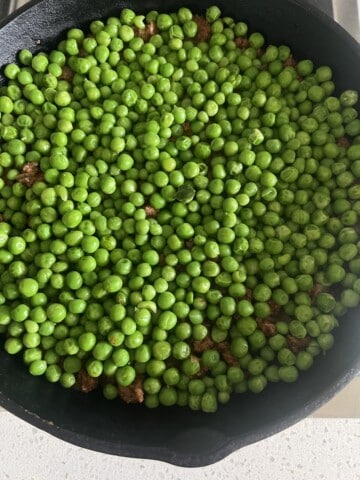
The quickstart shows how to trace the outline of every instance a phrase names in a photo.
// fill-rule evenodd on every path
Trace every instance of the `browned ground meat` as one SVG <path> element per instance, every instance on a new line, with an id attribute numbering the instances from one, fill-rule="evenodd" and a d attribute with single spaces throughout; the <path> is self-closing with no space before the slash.
<path id="1" fill-rule="evenodd" d="M 189 136 L 193 135 L 192 134 L 191 126 L 189 122 L 185 122 L 182 126 L 184 135 Z"/>
<path id="2" fill-rule="evenodd" d="M 286 336 L 288 348 L 295 354 L 299 353 L 299 351 L 304 350 L 309 344 L 311 340 L 311 338 L 310 337 L 306 337 L 301 339 L 295 337 L 291 335 Z"/>
<path id="3" fill-rule="evenodd" d="M 283 63 L 284 67 L 289 66 L 295 67 L 297 64 L 296 60 L 294 59 L 292 55 L 290 55 Z"/>
<path id="4" fill-rule="evenodd" d="M 146 42 L 148 42 L 152 36 L 153 36 L 158 33 L 158 30 L 155 22 L 151 21 L 150 23 L 145 26 L 146 27 L 141 29 L 135 27 L 134 30 L 135 35 L 141 38 Z"/>
<path id="5" fill-rule="evenodd" d="M 145 211 L 147 218 L 156 218 L 159 212 L 158 210 L 153 207 L 149 205 L 148 205 L 146 206 L 145 207 Z"/>
<path id="6" fill-rule="evenodd" d="M 261 330 L 266 336 L 272 336 L 276 334 L 276 326 L 272 321 L 268 319 L 263 319 L 259 318 L 256 320 L 258 326 Z"/>
<path id="7" fill-rule="evenodd" d="M 28 162 L 23 166 L 22 171 L 17 177 L 17 180 L 24 185 L 28 187 L 34 186 L 33 185 L 37 182 L 44 180 L 44 176 L 40 169 L 38 164 L 34 162 Z"/>
<path id="8" fill-rule="evenodd" d="M 85 50 L 84 48 L 80 47 L 79 50 L 79 57 L 83 58 L 87 56 L 88 54 Z"/>
<path id="9" fill-rule="evenodd" d="M 227 341 L 223 341 L 216 345 L 216 347 L 215 347 L 219 352 L 226 363 L 231 366 L 239 366 L 239 362 L 237 358 L 231 353 L 230 345 Z"/>
<path id="10" fill-rule="evenodd" d="M 237 47 L 243 50 L 243 49 L 247 49 L 249 46 L 249 42 L 247 37 L 238 37 L 234 40 Z"/>
<path id="11" fill-rule="evenodd" d="M 74 74 L 73 70 L 69 67 L 65 65 L 62 69 L 62 73 L 60 77 L 58 77 L 62 80 L 64 80 L 70 82 L 73 80 Z"/>
<path id="12" fill-rule="evenodd" d="M 214 347 L 214 343 L 210 337 L 208 336 L 203 339 L 204 340 L 198 341 L 193 341 L 192 346 L 193 351 L 196 353 L 201 353 Z"/>
<path id="13" fill-rule="evenodd" d="M 202 42 L 207 41 L 210 39 L 211 35 L 211 26 L 209 22 L 203 17 L 198 15 L 194 15 L 193 17 L 193 21 L 197 24 L 198 30 L 196 35 L 194 39 L 195 42 Z"/>
<path id="14" fill-rule="evenodd" d="M 84 393 L 88 393 L 94 390 L 98 387 L 99 381 L 99 380 L 100 379 L 89 376 L 85 369 L 83 369 L 78 372 L 76 376 L 76 380 L 75 389 L 76 389 Z"/>
<path id="15" fill-rule="evenodd" d="M 144 400 L 144 391 L 142 386 L 143 380 L 141 377 L 135 379 L 133 384 L 128 387 L 119 386 L 118 390 L 121 398 L 124 402 L 129 404 L 132 403 L 142 403 Z"/>
<path id="16" fill-rule="evenodd" d="M 272 300 L 270 300 L 267 302 L 271 310 L 271 314 L 277 314 L 280 310 L 281 307 L 277 303 Z"/>

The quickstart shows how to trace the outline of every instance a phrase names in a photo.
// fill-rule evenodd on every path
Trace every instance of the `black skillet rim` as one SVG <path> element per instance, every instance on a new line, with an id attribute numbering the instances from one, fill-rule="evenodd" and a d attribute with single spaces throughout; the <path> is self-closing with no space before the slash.
<path id="1" fill-rule="evenodd" d="M 360 369 L 360 354 L 357 362 L 338 380 L 331 383 L 321 394 L 309 401 L 306 405 L 295 410 L 281 421 L 261 431 L 257 431 L 247 437 L 245 441 L 239 440 L 227 441 L 214 450 L 202 455 L 196 455 L 180 454 L 172 449 L 165 447 L 144 448 L 140 446 L 114 444 L 113 442 L 91 438 L 83 434 L 78 434 L 56 425 L 42 418 L 13 401 L 0 391 L 0 406 L 21 419 L 60 439 L 80 447 L 102 453 L 133 458 L 140 458 L 160 461 L 183 467 L 203 467 L 217 462 L 239 449 L 262 440 L 286 429 L 303 419 L 327 402 L 356 376 Z M 305 10 L 320 22 L 331 23 L 333 31 L 345 42 L 350 50 L 358 53 L 359 45 L 341 26 L 318 8 L 308 3 L 308 0 L 286 0 L 290 3 Z M 46 0 L 32 0 L 0 22 L 0 30 L 19 16 L 39 3 L 46 2 Z"/>

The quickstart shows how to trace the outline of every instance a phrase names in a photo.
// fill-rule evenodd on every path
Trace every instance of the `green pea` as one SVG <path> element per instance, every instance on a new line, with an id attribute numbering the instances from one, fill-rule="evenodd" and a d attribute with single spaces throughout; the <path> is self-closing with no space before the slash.
<path id="1" fill-rule="evenodd" d="M 26 278 L 19 281 L 19 292 L 25 297 L 29 298 L 35 296 L 38 291 L 39 286 L 35 279 L 34 280 L 30 278 Z"/>
<path id="2" fill-rule="evenodd" d="M 36 360 L 30 364 L 29 369 L 30 374 L 34 376 L 40 376 L 46 373 L 47 365 L 45 361 L 43 360 Z"/>
<path id="3" fill-rule="evenodd" d="M 298 372 L 296 367 L 294 366 L 284 366 L 280 367 L 278 372 L 279 376 L 280 379 L 285 382 L 290 383 L 296 381 L 298 378 Z"/>

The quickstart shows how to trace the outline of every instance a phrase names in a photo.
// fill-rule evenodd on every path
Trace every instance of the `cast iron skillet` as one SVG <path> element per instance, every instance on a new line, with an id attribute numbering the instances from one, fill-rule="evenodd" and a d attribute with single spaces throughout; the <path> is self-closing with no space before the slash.
<path id="1" fill-rule="evenodd" d="M 206 414 L 178 408 L 149 410 L 138 406 L 126 406 L 119 401 L 110 402 L 103 399 L 100 393 L 86 395 L 64 389 L 29 375 L 19 359 L 11 358 L 0 349 L 0 405 L 34 425 L 66 441 L 91 449 L 117 455 L 156 459 L 182 466 L 202 466 L 216 462 L 237 449 L 283 430 L 311 413 L 338 392 L 360 370 L 360 325 L 357 308 L 344 317 L 335 334 L 336 340 L 334 348 L 325 356 L 318 357 L 313 368 L 301 376 L 297 383 L 290 385 L 282 384 L 269 386 L 260 396 L 249 394 L 234 396 L 228 405 L 222 406 L 216 414 Z M 0 65 L 13 61 L 19 48 L 29 48 L 33 51 L 52 48 L 66 29 L 72 26 L 86 27 L 90 20 L 116 14 L 123 6 L 129 6 L 140 12 L 164 8 L 169 12 L 187 4 L 199 13 L 214 2 L 220 6 L 224 14 L 248 21 L 252 30 L 263 31 L 270 43 L 291 45 L 297 58 L 311 58 L 319 65 L 326 64 L 333 68 L 339 89 L 360 88 L 360 53 L 358 44 L 341 28 L 326 16 L 302 1 L 288 0 L 172 0 L 165 2 L 158 0 L 60 0 L 44 0 L 33 2 L 0 26 Z"/>

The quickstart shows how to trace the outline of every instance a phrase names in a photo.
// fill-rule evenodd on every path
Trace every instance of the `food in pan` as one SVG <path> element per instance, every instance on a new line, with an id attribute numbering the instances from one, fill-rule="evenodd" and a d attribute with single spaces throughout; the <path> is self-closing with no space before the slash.
<path id="1" fill-rule="evenodd" d="M 4 347 L 8 353 L 21 355 L 31 374 L 86 393 L 102 387 L 105 397 L 153 407 L 177 405 L 214 413 L 220 404 L 228 402 L 232 393 L 262 392 L 269 382 L 296 382 L 299 373 L 311 367 L 316 356 L 330 349 L 334 340 L 332 332 L 346 311 L 359 305 L 360 122 L 356 108 L 358 93 L 350 89 L 336 96 L 331 68 L 293 57 L 288 46 L 267 45 L 262 34 L 248 31 L 246 23 L 222 16 L 215 5 L 202 17 L 183 7 L 171 15 L 153 11 L 144 16 L 125 8 L 115 17 L 91 22 L 89 33 L 73 27 L 53 52 L 32 54 L 29 50 L 19 51 L 19 63 L 4 67 L 8 82 L 0 91 L 0 328 L 5 337 Z"/>

